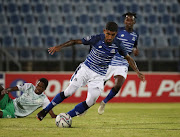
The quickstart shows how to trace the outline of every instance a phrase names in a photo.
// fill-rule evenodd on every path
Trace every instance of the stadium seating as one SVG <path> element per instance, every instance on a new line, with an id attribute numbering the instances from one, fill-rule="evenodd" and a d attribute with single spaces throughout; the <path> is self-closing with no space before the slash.
<path id="1" fill-rule="evenodd" d="M 15 47 L 15 54 L 16 58 L 23 60 L 27 59 L 32 60 L 59 60 L 62 55 L 58 54 L 50 57 L 45 49 L 40 51 L 35 48 L 44 48 L 65 42 L 70 39 L 77 38 L 81 38 L 85 36 L 92 35 L 103 32 L 104 26 L 108 21 L 113 21 L 117 22 L 119 26 L 124 26 L 123 22 L 124 18 L 120 16 L 129 11 L 137 13 L 137 17 L 135 27 L 140 35 L 139 44 L 143 51 L 137 59 L 147 59 L 146 53 L 147 49 L 157 48 L 150 51 L 154 59 L 160 59 L 162 58 L 171 59 L 180 55 L 177 51 L 166 50 L 170 47 L 175 48 L 180 46 L 179 34 L 180 32 L 179 26 L 180 22 L 179 8 L 179 4 L 177 0 L 167 1 L 169 0 L 128 0 L 124 1 L 120 0 L 53 0 L 3 0 L 0 4 L 0 42 L 3 47 L 11 48 Z M 71 48 L 68 48 L 62 52 L 65 60 L 72 60 L 72 53 L 76 52 L 75 57 L 78 61 L 83 60 L 88 52 L 88 48 L 82 48 L 82 50 L 76 47 L 74 52 Z M 30 50 L 23 51 L 25 46 Z"/>

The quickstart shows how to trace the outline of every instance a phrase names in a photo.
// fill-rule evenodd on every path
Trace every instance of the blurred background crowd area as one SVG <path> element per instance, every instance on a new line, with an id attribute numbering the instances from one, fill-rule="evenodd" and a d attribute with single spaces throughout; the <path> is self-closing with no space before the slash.
<path id="1" fill-rule="evenodd" d="M 180 2 L 177 0 L 0 0 L 0 71 L 74 71 L 78 64 L 85 59 L 89 51 L 89 46 L 81 45 L 66 48 L 52 56 L 47 53 L 47 48 L 53 46 L 58 45 L 71 39 L 80 39 L 86 36 L 102 33 L 105 25 L 108 21 L 115 21 L 120 26 L 124 26 L 122 15 L 127 12 L 135 12 L 137 15 L 136 23 L 133 28 L 140 34 L 139 38 L 138 47 L 140 52 L 139 56 L 133 58 L 135 59 L 141 71 L 168 71 L 175 72 L 180 71 L 180 11 Z"/>

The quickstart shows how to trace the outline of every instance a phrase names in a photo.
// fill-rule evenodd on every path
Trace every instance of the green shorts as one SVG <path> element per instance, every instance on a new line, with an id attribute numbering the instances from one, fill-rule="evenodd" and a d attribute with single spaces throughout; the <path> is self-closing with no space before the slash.
<path id="1" fill-rule="evenodd" d="M 3 117 L 1 118 L 15 118 L 14 112 L 15 112 L 13 101 L 11 98 L 9 98 L 8 94 L 3 95 L 5 96 L 0 100 L 0 108 L 3 113 Z"/>

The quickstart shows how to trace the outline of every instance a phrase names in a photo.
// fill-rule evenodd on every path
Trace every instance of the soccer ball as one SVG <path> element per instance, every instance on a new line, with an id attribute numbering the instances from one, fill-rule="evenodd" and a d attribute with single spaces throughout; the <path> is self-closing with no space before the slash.
<path id="1" fill-rule="evenodd" d="M 59 113 L 61 114 L 57 115 L 55 122 L 57 127 L 62 128 L 67 128 L 71 127 L 72 123 L 72 119 L 70 115 L 66 113 Z"/>

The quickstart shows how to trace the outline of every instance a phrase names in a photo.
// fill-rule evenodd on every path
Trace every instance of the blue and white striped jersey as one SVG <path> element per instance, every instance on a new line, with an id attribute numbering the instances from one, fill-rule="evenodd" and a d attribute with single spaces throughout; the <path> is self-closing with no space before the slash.
<path id="1" fill-rule="evenodd" d="M 117 39 L 118 39 L 123 42 L 123 44 L 125 47 L 129 55 L 132 53 L 133 48 L 137 46 L 138 43 L 138 39 L 139 35 L 136 31 L 130 32 L 130 33 L 125 30 L 125 27 L 120 27 L 118 30 Z M 124 59 L 124 57 L 117 53 L 113 58 L 110 64 L 110 65 L 115 66 L 120 66 L 124 65 L 128 67 L 129 65 L 126 59 Z"/>
<path id="2" fill-rule="evenodd" d="M 108 67 L 112 59 L 117 52 L 119 52 L 121 55 L 126 56 L 127 54 L 126 50 L 122 44 L 123 43 L 119 40 L 115 38 L 112 44 L 110 45 L 105 44 L 104 39 L 105 39 L 105 35 L 104 34 L 101 34 L 93 36 L 89 36 L 87 37 L 82 39 L 82 43 L 85 45 L 90 45 L 92 48 L 85 61 L 84 60 L 84 64 L 92 70 L 101 75 L 104 75 L 104 77 L 107 71 Z"/>

